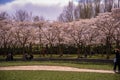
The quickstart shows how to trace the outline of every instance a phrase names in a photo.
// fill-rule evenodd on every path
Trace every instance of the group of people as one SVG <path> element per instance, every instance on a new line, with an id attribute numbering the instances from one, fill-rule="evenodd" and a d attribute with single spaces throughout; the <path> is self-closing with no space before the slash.
<path id="1" fill-rule="evenodd" d="M 33 59 L 33 55 L 31 54 L 26 54 L 28 53 L 24 54 L 23 59 L 26 60 L 32 60 Z M 6 60 L 7 61 L 13 61 L 13 55 L 14 54 L 10 53 L 8 55 L 7 53 Z"/>
<path id="2" fill-rule="evenodd" d="M 120 49 L 116 48 L 114 51 L 115 55 L 114 62 L 114 69 L 113 67 L 114 72 L 116 72 L 120 73 Z M 118 72 L 117 70 L 118 67 Z"/>

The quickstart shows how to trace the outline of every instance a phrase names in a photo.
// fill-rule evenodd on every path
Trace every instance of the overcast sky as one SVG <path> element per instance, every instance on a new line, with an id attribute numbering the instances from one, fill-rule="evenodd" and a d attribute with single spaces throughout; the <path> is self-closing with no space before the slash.
<path id="1" fill-rule="evenodd" d="M 64 6 L 66 6 L 70 0 L 0 0 L 0 11 L 6 11 L 11 14 L 15 12 L 15 11 L 20 9 L 25 10 L 32 12 L 33 15 L 36 15 L 45 17 L 45 19 L 50 20 L 56 20 L 59 15 L 62 11 Z M 75 4 L 77 0 L 73 0 L 74 2 Z"/>

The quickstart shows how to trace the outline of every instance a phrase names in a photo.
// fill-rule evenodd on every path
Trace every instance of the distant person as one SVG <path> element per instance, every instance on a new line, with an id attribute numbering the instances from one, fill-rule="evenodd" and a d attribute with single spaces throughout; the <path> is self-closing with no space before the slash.
<path id="1" fill-rule="evenodd" d="M 117 66 L 118 68 L 118 73 L 120 73 L 120 50 L 119 49 L 115 49 L 114 51 L 115 55 L 114 62 L 114 69 L 113 67 L 114 72 L 117 72 L 116 69 L 117 71 Z"/>
<path id="2" fill-rule="evenodd" d="M 13 55 L 10 53 L 9 53 L 6 58 L 6 61 L 12 61 L 13 59 Z"/>
<path id="3" fill-rule="evenodd" d="M 7 54 L 6 59 L 6 61 L 9 61 L 10 59 L 10 54 Z"/>
<path id="4" fill-rule="evenodd" d="M 28 60 L 28 54 L 26 52 L 23 57 L 24 60 Z"/>
<path id="5" fill-rule="evenodd" d="M 33 55 L 31 54 L 30 53 L 29 60 L 32 60 L 33 59 Z"/>

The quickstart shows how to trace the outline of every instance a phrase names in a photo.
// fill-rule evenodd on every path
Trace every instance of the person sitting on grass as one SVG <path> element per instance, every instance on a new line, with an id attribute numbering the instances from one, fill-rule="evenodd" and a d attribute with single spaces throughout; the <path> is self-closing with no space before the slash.
<path id="1" fill-rule="evenodd" d="M 28 54 L 26 52 L 23 57 L 23 58 L 25 61 L 28 60 Z"/>
<path id="2" fill-rule="evenodd" d="M 31 53 L 29 56 L 29 60 L 32 60 L 33 59 L 33 55 Z"/>
<path id="3" fill-rule="evenodd" d="M 10 54 L 7 54 L 6 61 L 13 61 L 13 57 L 12 53 L 8 53 Z"/>

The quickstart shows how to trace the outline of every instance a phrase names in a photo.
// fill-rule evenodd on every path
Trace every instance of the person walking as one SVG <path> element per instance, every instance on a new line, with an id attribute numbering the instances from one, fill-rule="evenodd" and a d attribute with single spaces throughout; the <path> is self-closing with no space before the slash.
<path id="1" fill-rule="evenodd" d="M 118 73 L 120 73 L 120 50 L 119 50 L 118 61 L 117 59 L 118 63 Z"/>
<path id="2" fill-rule="evenodd" d="M 115 49 L 115 53 L 114 51 L 115 55 L 114 62 L 114 69 L 113 67 L 114 72 L 117 72 L 117 66 L 118 68 L 118 73 L 120 73 L 120 50 L 119 49 Z"/>

